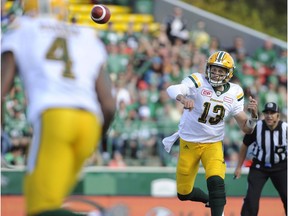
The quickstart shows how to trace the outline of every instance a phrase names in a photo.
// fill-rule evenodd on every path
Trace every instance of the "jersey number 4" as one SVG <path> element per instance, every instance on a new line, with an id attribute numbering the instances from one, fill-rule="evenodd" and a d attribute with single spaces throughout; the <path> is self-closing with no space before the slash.
<path id="1" fill-rule="evenodd" d="M 46 54 L 46 58 L 50 60 L 56 60 L 61 61 L 63 62 L 65 66 L 64 70 L 62 74 L 64 77 L 74 79 L 75 77 L 75 76 L 71 70 L 72 64 L 72 62 L 69 56 L 69 54 L 66 40 L 65 38 L 57 37 L 53 42 L 51 46 Z"/>
<path id="2" fill-rule="evenodd" d="M 221 105 L 217 105 L 213 107 L 213 113 L 218 114 L 214 117 L 210 117 L 209 120 L 208 120 L 211 125 L 215 125 L 219 123 L 222 119 L 223 120 L 225 113 L 225 108 Z M 204 106 L 204 110 L 200 118 L 198 118 L 198 121 L 202 123 L 206 123 L 207 122 L 207 118 L 208 114 L 211 104 L 212 103 L 206 102 L 202 105 Z"/>

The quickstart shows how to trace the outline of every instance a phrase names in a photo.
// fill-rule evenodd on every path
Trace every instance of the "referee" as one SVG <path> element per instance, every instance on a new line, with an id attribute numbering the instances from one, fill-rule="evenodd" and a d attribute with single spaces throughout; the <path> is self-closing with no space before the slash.
<path id="1" fill-rule="evenodd" d="M 287 215 L 287 123 L 280 120 L 279 108 L 276 103 L 270 102 L 265 105 L 263 112 L 264 116 L 264 120 L 259 120 L 252 134 L 244 136 L 243 143 L 240 150 L 239 160 L 234 175 L 235 179 L 241 177 L 241 167 L 246 157 L 248 146 L 252 145 L 253 162 L 248 175 L 248 189 L 241 211 L 241 216 L 257 216 L 259 207 L 259 201 L 263 187 L 269 178 L 270 178 L 273 184 L 280 196 L 284 206 L 286 215 Z"/>

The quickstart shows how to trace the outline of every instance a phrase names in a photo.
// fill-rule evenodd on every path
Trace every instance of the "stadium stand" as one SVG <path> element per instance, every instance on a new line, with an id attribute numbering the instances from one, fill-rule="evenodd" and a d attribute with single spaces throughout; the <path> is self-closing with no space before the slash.
<path id="1" fill-rule="evenodd" d="M 205 60 L 214 49 L 217 39 L 210 34 L 209 47 L 195 47 L 194 29 L 190 31 L 190 37 L 187 43 L 177 41 L 175 45 L 171 45 L 165 31 L 165 23 L 157 23 L 151 13 L 144 14 L 134 13 L 133 7 L 124 0 L 97 1 L 106 4 L 112 12 L 111 22 L 103 25 L 96 25 L 90 18 L 90 11 L 95 1 L 85 0 L 70 0 L 70 21 L 75 21 L 85 26 L 91 26 L 95 28 L 106 46 L 109 56 L 106 70 L 113 82 L 118 102 L 118 111 L 108 135 L 102 142 L 107 146 L 107 151 L 100 150 L 87 162 L 87 166 L 102 165 L 108 165 L 115 152 L 122 154 L 126 166 L 176 166 L 178 152 L 177 143 L 172 149 L 171 154 L 167 154 L 162 147 L 162 138 L 176 131 L 182 107 L 169 100 L 165 90 L 168 85 L 179 82 L 182 78 L 196 71 L 203 72 Z M 233 82 L 242 82 L 246 95 L 253 94 L 259 102 L 260 108 L 269 100 L 277 99 L 279 104 L 282 104 L 282 118 L 287 119 L 287 50 L 275 51 L 276 58 L 268 65 L 262 64 L 252 55 L 245 55 L 241 52 L 237 53 L 233 47 L 229 47 L 234 53 L 236 60 L 237 68 L 235 72 Z M 30 142 L 33 132 L 26 120 L 26 100 L 19 78 L 16 78 L 13 90 L 7 98 L 4 108 L 4 128 L 2 139 L 2 155 L 11 157 L 12 146 L 21 146 L 22 157 L 25 159 L 27 148 Z M 227 120 L 227 135 L 224 141 L 224 152 L 228 167 L 234 165 L 243 135 L 232 120 Z M 7 1 L 5 8 L 6 12 L 11 9 L 13 1 Z M 269 66 L 269 80 L 266 75 L 262 70 Z M 255 53 L 265 55 L 265 48 L 259 49 Z M 216 43 L 216 49 L 229 49 Z M 264 96 L 261 92 L 267 92 Z M 245 49 L 245 40 L 243 45 Z"/>
<path id="2" fill-rule="evenodd" d="M 112 15 L 110 21 L 114 23 L 114 30 L 118 32 L 123 32 L 127 31 L 129 23 L 132 22 L 134 23 L 133 30 L 137 32 L 141 31 L 143 24 L 149 24 L 149 31 L 157 31 L 159 28 L 159 24 L 154 21 L 153 15 L 149 14 L 141 14 L 133 13 L 131 7 L 122 5 L 105 5 L 109 8 Z M 96 29 L 101 30 L 107 30 L 108 26 L 107 24 L 101 25 L 97 25 L 91 20 L 90 15 L 91 8 L 93 4 L 89 3 L 72 3 L 69 7 L 70 15 L 70 19 L 75 18 L 79 24 L 86 26 L 90 26 Z M 86 2 L 88 1 L 83 1 Z"/>

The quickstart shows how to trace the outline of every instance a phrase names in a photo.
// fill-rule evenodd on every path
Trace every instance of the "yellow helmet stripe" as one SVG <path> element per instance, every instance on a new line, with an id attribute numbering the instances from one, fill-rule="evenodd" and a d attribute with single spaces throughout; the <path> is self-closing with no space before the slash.
<path id="1" fill-rule="evenodd" d="M 197 76 L 194 74 L 193 74 L 188 77 L 191 79 L 195 86 L 197 88 L 201 86 L 201 83 Z"/>

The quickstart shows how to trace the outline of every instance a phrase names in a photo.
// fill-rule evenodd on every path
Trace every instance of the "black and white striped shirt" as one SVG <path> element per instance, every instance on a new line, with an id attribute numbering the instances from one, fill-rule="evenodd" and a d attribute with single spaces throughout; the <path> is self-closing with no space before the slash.
<path id="1" fill-rule="evenodd" d="M 266 166 L 266 167 L 270 167 L 277 163 L 282 162 L 287 160 L 287 123 L 280 121 L 275 129 L 271 131 L 266 124 L 264 120 L 259 120 L 252 134 L 244 136 L 243 143 L 248 146 L 253 144 L 252 153 L 256 159 Z"/>

